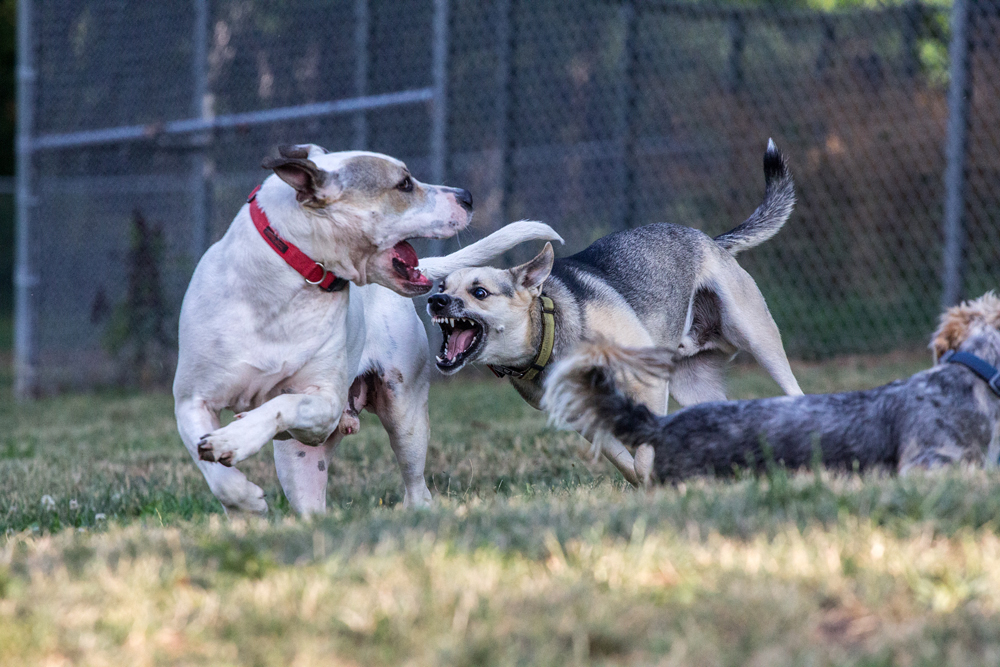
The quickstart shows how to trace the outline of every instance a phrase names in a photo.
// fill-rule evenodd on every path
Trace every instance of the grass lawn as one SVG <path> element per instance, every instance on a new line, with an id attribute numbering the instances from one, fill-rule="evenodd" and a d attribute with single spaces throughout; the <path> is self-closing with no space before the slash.
<path id="1" fill-rule="evenodd" d="M 177 437 L 168 394 L 69 395 L 26 405 L 12 404 L 9 356 L 0 373 L 0 665 L 780 665 L 897 665 L 996 664 L 1000 659 L 1000 478 L 995 471 L 959 470 L 904 478 L 773 473 L 730 481 L 700 480 L 647 493 L 628 489 L 609 465 L 581 460 L 577 435 L 554 431 L 504 383 L 478 375 L 432 387 L 432 439 L 426 474 L 436 503 L 428 510 L 401 510 L 401 482 L 384 433 L 373 418 L 339 448 L 331 467 L 328 515 L 307 522 L 296 519 L 281 494 L 268 450 L 240 465 L 266 492 L 272 511 L 267 519 L 227 521 Z M 873 386 L 927 366 L 927 354 L 848 358 L 794 367 L 806 392 Z M 743 397 L 773 394 L 777 387 L 754 366 L 735 367 L 730 392 Z"/>

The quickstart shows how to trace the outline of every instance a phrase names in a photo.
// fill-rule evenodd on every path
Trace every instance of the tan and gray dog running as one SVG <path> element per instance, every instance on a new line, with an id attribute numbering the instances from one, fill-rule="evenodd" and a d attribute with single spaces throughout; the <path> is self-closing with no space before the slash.
<path id="1" fill-rule="evenodd" d="M 672 224 L 655 224 L 608 235 L 576 255 L 556 260 L 550 243 L 529 263 L 506 270 L 491 268 L 462 269 L 445 277 L 439 293 L 429 297 L 428 312 L 443 331 L 443 345 L 436 364 L 439 370 L 450 375 L 472 361 L 489 365 L 499 374 L 508 375 L 515 388 L 532 406 L 539 407 L 549 363 L 566 357 L 580 341 L 600 336 L 626 346 L 663 346 L 678 350 L 679 359 L 669 380 L 629 383 L 626 391 L 658 413 L 666 413 L 668 394 L 682 405 L 724 399 L 724 371 L 726 363 L 739 349 L 750 352 L 789 396 L 802 394 L 789 366 L 778 329 L 753 278 L 737 262 L 734 255 L 770 239 L 784 225 L 794 206 L 794 186 L 785 162 L 772 141 L 764 156 L 766 191 L 762 205 L 738 227 L 714 239 L 693 228 Z M 594 443 L 631 483 L 638 484 L 642 476 L 627 449 L 613 439 Z M 586 429 L 580 433 L 595 442 Z"/>

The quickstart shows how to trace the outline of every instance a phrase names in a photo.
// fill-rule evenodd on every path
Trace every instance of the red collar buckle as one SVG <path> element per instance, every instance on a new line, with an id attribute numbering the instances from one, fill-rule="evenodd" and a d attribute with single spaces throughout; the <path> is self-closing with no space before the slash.
<path id="1" fill-rule="evenodd" d="M 349 281 L 338 277 L 333 273 L 327 270 L 324 265 L 313 260 L 296 246 L 281 237 L 270 225 L 266 215 L 260 207 L 256 200 L 256 196 L 261 186 L 257 186 L 248 197 L 248 202 L 253 223 L 264 240 L 284 259 L 286 263 L 298 272 L 308 284 L 317 286 L 321 289 L 328 292 L 335 292 L 343 290 L 347 285 Z"/>

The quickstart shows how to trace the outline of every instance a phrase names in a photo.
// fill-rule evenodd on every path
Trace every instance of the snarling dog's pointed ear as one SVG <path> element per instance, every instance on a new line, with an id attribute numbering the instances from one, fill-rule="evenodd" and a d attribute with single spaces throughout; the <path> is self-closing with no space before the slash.
<path id="1" fill-rule="evenodd" d="M 276 175 L 296 190 L 296 200 L 304 205 L 316 207 L 324 205 L 339 196 L 341 189 L 337 175 L 320 169 L 314 162 L 305 158 L 284 156 L 280 158 L 266 158 L 262 163 L 263 168 L 273 170 Z"/>
<path id="2" fill-rule="evenodd" d="M 280 145 L 278 149 L 280 156 L 287 158 L 296 158 L 305 159 L 314 157 L 318 155 L 323 155 L 329 153 L 326 149 L 320 146 L 313 144 L 293 144 L 289 145 Z"/>
<path id="3" fill-rule="evenodd" d="M 554 251 L 551 243 L 547 242 L 541 252 L 534 258 L 528 262 L 510 269 L 514 284 L 519 287 L 527 290 L 534 296 L 540 294 L 542 285 L 551 272 L 554 260 Z"/>

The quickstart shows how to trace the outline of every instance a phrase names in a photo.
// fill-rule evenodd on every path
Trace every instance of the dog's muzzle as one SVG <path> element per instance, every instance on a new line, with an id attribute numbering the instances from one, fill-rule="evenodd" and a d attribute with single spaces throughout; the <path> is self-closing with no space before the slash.
<path id="1" fill-rule="evenodd" d="M 468 359 L 474 357 L 480 348 L 485 337 L 485 328 L 482 322 L 467 316 L 454 315 L 456 310 L 460 312 L 464 310 L 462 300 L 446 294 L 437 293 L 429 297 L 427 310 L 434 323 L 440 327 L 442 335 L 442 344 L 440 353 L 436 359 L 438 369 L 446 373 L 454 372 L 461 368 Z"/>

